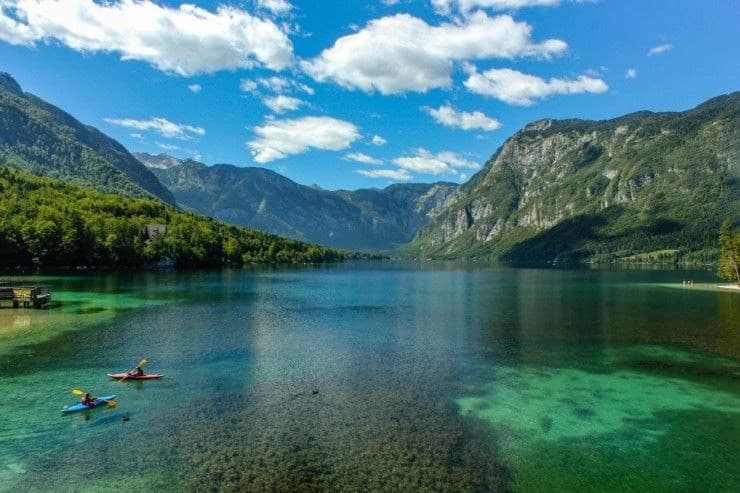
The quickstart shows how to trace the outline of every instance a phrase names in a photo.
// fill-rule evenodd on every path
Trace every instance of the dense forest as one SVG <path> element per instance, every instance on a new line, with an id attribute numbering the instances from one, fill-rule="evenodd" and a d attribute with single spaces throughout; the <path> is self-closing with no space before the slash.
<path id="1" fill-rule="evenodd" d="M 127 198 L 106 194 L 53 179 L 40 177 L 0 166 L 0 267 L 33 267 L 42 268 L 73 266 L 140 267 L 169 261 L 180 267 L 214 266 L 229 265 L 239 266 L 252 263 L 312 263 L 344 260 L 344 252 L 286 239 L 241 227 L 231 226 L 209 218 L 176 210 L 156 200 Z M 166 232 L 150 235 L 146 227 L 151 224 L 166 224 Z"/>

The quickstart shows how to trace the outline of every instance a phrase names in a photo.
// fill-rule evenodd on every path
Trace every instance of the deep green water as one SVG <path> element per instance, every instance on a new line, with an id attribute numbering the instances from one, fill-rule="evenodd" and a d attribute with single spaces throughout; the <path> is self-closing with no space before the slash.
<path id="1" fill-rule="evenodd" d="M 495 489 L 525 491 L 740 491 L 740 294 L 679 285 L 682 278 L 711 283 L 711 273 L 668 271 L 533 270 L 435 265 L 423 268 L 385 263 L 365 263 L 313 268 L 192 273 L 150 273 L 48 278 L 61 305 L 44 311 L 0 310 L 0 490 L 12 491 L 304 490 L 474 491 Z M 83 415 L 62 416 L 59 409 L 75 401 L 72 388 L 119 395 L 117 408 L 100 408 Z M 147 369 L 167 374 L 163 382 L 120 382 L 106 380 L 105 372 L 126 370 L 142 357 L 149 358 Z"/>

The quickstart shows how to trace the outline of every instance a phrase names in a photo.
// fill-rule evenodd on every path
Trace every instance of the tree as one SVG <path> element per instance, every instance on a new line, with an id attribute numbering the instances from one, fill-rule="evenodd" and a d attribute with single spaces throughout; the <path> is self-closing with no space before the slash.
<path id="1" fill-rule="evenodd" d="M 733 233 L 733 222 L 728 218 L 722 224 L 720 228 L 719 238 L 720 244 L 720 255 L 718 267 L 718 274 L 721 278 L 736 281 L 740 286 L 740 271 L 739 267 L 740 259 L 740 233 Z"/>

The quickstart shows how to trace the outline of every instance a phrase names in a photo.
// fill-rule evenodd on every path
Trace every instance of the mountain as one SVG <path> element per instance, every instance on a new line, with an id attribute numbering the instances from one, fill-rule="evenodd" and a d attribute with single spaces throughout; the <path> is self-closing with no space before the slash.
<path id="1" fill-rule="evenodd" d="M 606 121 L 544 120 L 531 123 L 505 142 L 484 167 L 435 210 L 434 220 L 419 233 L 406 252 L 425 258 L 499 259 L 515 263 L 556 263 L 564 261 L 656 260 L 695 261 L 714 256 L 718 228 L 723 218 L 740 216 L 739 170 L 740 166 L 740 92 L 712 99 L 689 111 L 674 113 L 641 112 Z"/>
<path id="2" fill-rule="evenodd" d="M 233 224 L 246 226 L 297 239 L 334 247 L 364 250 L 386 250 L 410 242 L 418 230 L 429 221 L 431 211 L 441 204 L 458 186 L 450 183 L 392 185 L 386 188 L 351 191 L 330 191 L 298 184 L 268 169 L 221 164 L 210 166 L 191 160 L 179 160 L 164 154 L 155 156 L 143 153 L 135 153 L 136 157 L 147 166 L 172 193 L 181 206 Z"/>
<path id="3" fill-rule="evenodd" d="M 103 193 L 50 178 L 37 176 L 13 169 L 0 167 L 0 216 L 4 218 L 0 223 L 0 268 L 31 267 L 99 266 L 107 268 L 118 267 L 138 267 L 164 262 L 185 267 L 244 265 L 254 263 L 328 262 L 345 259 L 345 253 L 265 233 L 222 223 L 210 218 L 177 210 L 157 200 L 128 198 Z"/>
<path id="4" fill-rule="evenodd" d="M 85 125 L 60 109 L 29 93 L 24 93 L 18 83 L 8 73 L 0 73 L 0 166 L 9 166 L 37 174 L 56 178 L 97 189 L 104 192 L 139 198 L 154 197 L 173 205 L 175 200 L 171 193 L 159 183 L 156 177 L 120 144 L 93 127 Z"/>

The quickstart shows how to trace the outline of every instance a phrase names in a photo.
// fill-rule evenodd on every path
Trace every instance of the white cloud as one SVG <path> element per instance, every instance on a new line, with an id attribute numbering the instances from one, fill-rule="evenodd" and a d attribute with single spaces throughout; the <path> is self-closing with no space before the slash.
<path id="1" fill-rule="evenodd" d="M 135 132 L 133 133 L 131 133 L 130 136 L 137 139 L 142 139 L 143 137 L 141 133 Z"/>
<path id="2" fill-rule="evenodd" d="M 380 146 L 384 145 L 388 142 L 387 141 L 386 139 L 379 135 L 374 135 L 371 141 L 373 145 Z"/>
<path id="3" fill-rule="evenodd" d="M 393 6 L 398 4 L 399 2 L 400 4 L 400 0 L 381 0 L 381 3 L 387 6 Z"/>
<path id="4" fill-rule="evenodd" d="M 242 79 L 240 82 L 240 89 L 245 92 L 256 93 L 258 88 L 258 84 L 255 81 L 247 79 Z"/>
<path id="5" fill-rule="evenodd" d="M 159 142 L 155 142 L 158 147 L 164 150 L 171 151 L 178 150 L 182 149 L 179 146 L 171 144 Z"/>
<path id="6" fill-rule="evenodd" d="M 247 143 L 255 161 L 261 163 L 265 163 L 292 155 L 306 152 L 311 148 L 336 151 L 346 149 L 361 136 L 355 124 L 345 121 L 325 116 L 323 117 L 304 117 L 296 119 L 281 120 L 269 119 L 262 125 L 254 128 L 255 138 Z"/>
<path id="7" fill-rule="evenodd" d="M 447 151 L 441 152 L 434 154 L 427 150 L 422 148 L 417 148 L 412 156 L 405 156 L 394 159 L 393 163 L 405 170 L 419 173 L 439 175 L 440 174 L 457 174 L 459 168 L 476 169 L 480 168 L 479 164 L 464 158 L 453 152 Z"/>
<path id="8" fill-rule="evenodd" d="M 555 38 L 539 43 L 532 41 L 532 27 L 524 22 L 518 22 L 508 15 L 492 17 L 481 11 L 476 11 L 468 17 L 434 26 L 408 14 L 399 14 L 372 20 L 361 30 L 341 38 L 315 58 L 301 63 L 302 68 L 317 81 L 332 80 L 343 87 L 370 92 L 377 91 L 383 94 L 394 94 L 408 91 L 425 92 L 430 89 L 450 86 L 453 66 L 456 61 L 500 58 L 509 59 L 525 56 L 548 58 L 564 52 L 568 44 Z"/>
<path id="9" fill-rule="evenodd" d="M 257 64 L 277 71 L 293 63 L 293 46 L 283 29 L 268 19 L 262 19 L 236 7 L 220 6 L 213 12 L 189 3 L 173 8 L 159 5 L 148 0 L 123 0 L 107 2 L 96 2 L 92 0 L 0 0 L 0 39 L 9 43 L 32 46 L 40 42 L 58 42 L 80 52 L 117 52 L 123 60 L 136 60 L 148 62 L 161 71 L 185 76 L 227 69 L 249 68 Z"/>
<path id="10" fill-rule="evenodd" d="M 672 50 L 673 46 L 672 44 L 664 44 L 650 48 L 647 54 L 648 56 L 652 56 L 661 55 L 671 50 Z"/>
<path id="11" fill-rule="evenodd" d="M 436 122 L 449 127 L 465 130 L 475 130 L 492 131 L 500 128 L 501 124 L 497 119 L 491 118 L 479 111 L 470 112 L 458 111 L 450 105 L 443 105 L 436 109 L 428 107 L 423 108 Z"/>
<path id="12" fill-rule="evenodd" d="M 552 7 L 557 6 L 562 2 L 559 0 L 430 0 L 433 6 L 435 11 L 441 14 L 448 14 L 455 10 L 465 13 L 477 8 L 486 8 L 494 10 L 515 10 L 527 7 Z"/>
<path id="13" fill-rule="evenodd" d="M 625 78 L 629 79 L 633 79 L 637 77 L 637 69 L 633 68 L 628 68 L 625 74 Z"/>
<path id="14" fill-rule="evenodd" d="M 288 1 L 284 0 L 257 0 L 257 6 L 262 9 L 267 10 L 277 15 L 283 15 L 288 13 L 293 7 Z"/>
<path id="15" fill-rule="evenodd" d="M 280 114 L 289 111 L 294 111 L 304 104 L 305 102 L 297 98 L 296 98 L 280 94 L 273 97 L 268 97 L 263 99 L 262 102 L 274 112 Z"/>
<path id="16" fill-rule="evenodd" d="M 174 123 L 162 117 L 156 117 L 146 120 L 140 120 L 127 118 L 121 119 L 105 118 L 105 121 L 111 124 L 144 131 L 150 130 L 156 132 L 165 137 L 186 140 L 194 136 L 201 136 L 206 134 L 205 129 L 196 126 Z"/>
<path id="17" fill-rule="evenodd" d="M 382 161 L 366 154 L 358 152 L 353 152 L 345 155 L 345 159 L 366 164 L 371 164 L 375 165 L 382 164 Z"/>
<path id="18" fill-rule="evenodd" d="M 309 86 L 303 83 L 288 79 L 288 78 L 277 76 L 273 76 L 256 79 L 257 80 L 243 79 L 240 82 L 240 87 L 242 91 L 254 93 L 258 93 L 258 87 L 278 94 L 282 94 L 290 92 L 303 92 L 312 96 L 315 91 Z"/>
<path id="19" fill-rule="evenodd" d="M 546 80 L 536 76 L 527 74 L 510 69 L 491 69 L 480 73 L 473 67 L 468 67 L 470 76 L 464 83 L 465 87 L 473 93 L 494 97 L 509 104 L 527 106 L 533 104 L 535 100 L 542 99 L 555 94 L 594 93 L 602 93 L 608 90 L 608 86 L 603 80 L 582 75 L 573 80 L 553 78 Z"/>
<path id="20" fill-rule="evenodd" d="M 275 76 L 264 78 L 256 80 L 262 87 L 270 90 L 277 93 L 281 93 L 285 92 L 292 87 L 292 82 L 288 79 L 283 77 Z"/>
<path id="21" fill-rule="evenodd" d="M 406 170 L 400 169 L 373 169 L 371 170 L 356 170 L 355 172 L 364 176 L 372 178 L 380 178 L 393 180 L 400 181 L 408 181 L 412 179 L 411 175 Z"/>
<path id="22" fill-rule="evenodd" d="M 188 85 L 188 89 L 192 92 L 196 94 L 200 92 L 201 92 L 202 88 L 201 85 L 197 84 L 190 84 L 192 85 Z"/>

